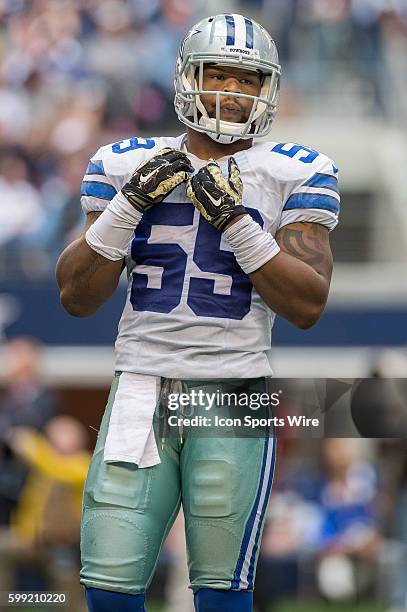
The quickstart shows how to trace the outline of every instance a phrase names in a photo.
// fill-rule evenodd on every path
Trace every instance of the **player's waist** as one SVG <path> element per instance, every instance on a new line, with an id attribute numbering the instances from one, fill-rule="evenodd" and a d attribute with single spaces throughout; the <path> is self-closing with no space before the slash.
<path id="1" fill-rule="evenodd" d="M 227 390 L 231 392 L 240 392 L 246 389 L 255 391 L 262 391 L 267 389 L 270 381 L 270 377 L 262 376 L 263 377 L 243 378 L 235 378 L 187 379 L 181 379 L 169 377 L 161 377 L 161 389 L 166 388 L 173 389 L 182 388 L 188 391 L 200 389 L 208 390 L 212 391 L 218 389 Z"/>
<path id="2" fill-rule="evenodd" d="M 172 379 L 177 379 L 201 382 L 208 380 L 212 381 L 237 379 L 242 380 L 242 375 L 248 379 L 271 376 L 272 372 L 267 352 L 227 351 L 202 352 L 196 350 L 152 351 L 139 343 L 127 343 L 123 345 L 119 342 L 116 346 L 116 369 L 118 370 L 150 375 Z"/>

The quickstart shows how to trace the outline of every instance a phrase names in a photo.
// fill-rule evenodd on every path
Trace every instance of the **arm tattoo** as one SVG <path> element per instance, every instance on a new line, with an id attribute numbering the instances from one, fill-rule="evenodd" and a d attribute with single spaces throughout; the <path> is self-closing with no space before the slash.
<path id="1" fill-rule="evenodd" d="M 308 264 L 316 270 L 319 274 L 329 277 L 332 269 L 332 257 L 325 228 L 315 223 L 297 223 L 295 229 L 291 226 L 283 227 L 278 233 L 278 242 L 281 249 L 285 252 Z"/>

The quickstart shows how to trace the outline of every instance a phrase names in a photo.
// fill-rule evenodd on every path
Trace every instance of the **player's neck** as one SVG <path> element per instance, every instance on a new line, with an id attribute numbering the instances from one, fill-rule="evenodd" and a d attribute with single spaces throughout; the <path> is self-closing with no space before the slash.
<path id="1" fill-rule="evenodd" d="M 233 155 L 239 151 L 245 150 L 251 148 L 253 141 L 251 140 L 240 140 L 228 145 L 218 143 L 214 141 L 206 134 L 196 131 L 188 127 L 187 132 L 186 146 L 188 151 L 202 160 L 208 160 L 209 158 L 218 159 L 227 156 Z"/>

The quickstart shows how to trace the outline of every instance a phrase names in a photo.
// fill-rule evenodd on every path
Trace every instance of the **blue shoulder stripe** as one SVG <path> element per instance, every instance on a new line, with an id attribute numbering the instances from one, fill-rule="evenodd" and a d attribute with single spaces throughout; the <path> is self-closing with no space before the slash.
<path id="1" fill-rule="evenodd" d="M 94 174 L 99 175 L 105 175 L 104 165 L 102 160 L 91 160 L 88 165 L 87 167 L 86 174 L 90 175 Z"/>
<path id="2" fill-rule="evenodd" d="M 111 185 L 105 183 L 90 181 L 83 181 L 81 188 L 81 195 L 90 196 L 110 201 L 117 193 L 116 189 Z"/>
<path id="3" fill-rule="evenodd" d="M 339 194 L 338 182 L 337 178 L 331 175 L 320 173 L 316 173 L 303 185 L 313 187 L 320 187 L 326 189 L 332 190 Z"/>
<path id="4" fill-rule="evenodd" d="M 308 208 L 312 208 L 323 209 L 331 212 L 337 214 L 339 213 L 340 207 L 338 200 L 336 198 L 322 194 L 296 193 L 289 197 L 283 209 L 283 211 L 301 208 L 303 209 Z"/>

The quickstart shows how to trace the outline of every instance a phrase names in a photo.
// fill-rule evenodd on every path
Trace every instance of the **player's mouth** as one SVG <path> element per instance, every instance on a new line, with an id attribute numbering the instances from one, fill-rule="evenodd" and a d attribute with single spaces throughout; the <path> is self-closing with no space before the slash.
<path id="1" fill-rule="evenodd" d="M 222 118 L 226 118 L 228 117 L 233 118 L 240 117 L 242 113 L 242 110 L 239 105 L 231 103 L 226 103 L 222 105 L 221 106 L 221 114 Z"/>

